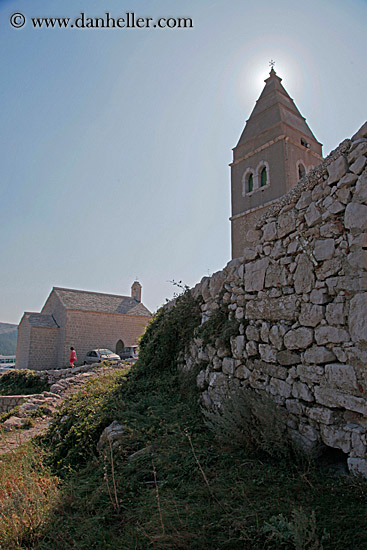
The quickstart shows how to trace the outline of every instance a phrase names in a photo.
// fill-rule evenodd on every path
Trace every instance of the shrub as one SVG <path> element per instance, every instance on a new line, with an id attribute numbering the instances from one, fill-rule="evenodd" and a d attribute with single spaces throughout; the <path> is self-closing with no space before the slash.
<path id="1" fill-rule="evenodd" d="M 0 377 L 0 395 L 27 395 L 41 393 L 49 390 L 49 385 L 36 371 L 25 369 L 20 369 L 7 372 Z"/>
<path id="2" fill-rule="evenodd" d="M 177 297 L 174 306 L 167 305 L 160 308 L 152 321 L 148 326 L 146 331 L 140 341 L 139 361 L 136 365 L 136 371 L 139 376 L 155 376 L 156 372 L 165 369 L 175 369 L 179 353 L 184 350 L 186 346 L 194 336 L 195 329 L 200 325 L 201 317 L 201 312 L 198 302 L 194 299 L 190 290 L 186 289 L 182 294 Z"/>
<path id="3" fill-rule="evenodd" d="M 217 339 L 219 342 L 220 346 L 226 347 L 230 347 L 230 340 L 232 336 L 237 336 L 239 333 L 239 323 L 235 318 L 230 318 L 228 308 L 226 304 L 221 303 L 212 313 L 209 319 L 197 329 L 197 335 L 203 339 L 203 345 L 214 344 Z"/>
<path id="4" fill-rule="evenodd" d="M 234 392 L 230 393 L 220 409 L 203 410 L 207 425 L 215 434 L 219 441 L 234 448 L 243 448 L 250 452 L 261 451 L 272 457 L 282 457 L 289 456 L 293 451 L 291 440 L 287 437 L 285 424 L 282 418 L 282 412 L 268 396 L 260 394 L 248 388 L 240 388 Z"/>

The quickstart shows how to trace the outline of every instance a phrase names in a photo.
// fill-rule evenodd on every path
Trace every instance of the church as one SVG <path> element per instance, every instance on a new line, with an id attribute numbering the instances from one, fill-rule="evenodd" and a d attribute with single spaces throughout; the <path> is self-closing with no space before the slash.
<path id="1" fill-rule="evenodd" d="M 70 346 L 74 347 L 77 354 L 77 365 L 82 364 L 87 351 L 98 348 L 106 348 L 118 353 L 125 347 L 137 344 L 139 337 L 143 334 L 148 323 L 152 317 L 151 312 L 141 303 L 142 285 L 136 280 L 131 287 L 131 296 L 125 296 L 54 287 L 46 301 L 40 313 L 30 312 L 25 312 L 19 324 L 15 368 L 19 369 L 26 368 L 34 370 L 45 370 L 69 366 Z"/>
<path id="2" fill-rule="evenodd" d="M 281 83 L 281 79 L 272 66 L 269 76 L 265 81 L 265 86 L 248 120 L 237 144 L 233 151 L 233 161 L 231 165 L 231 196 L 232 200 L 231 225 L 232 258 L 242 257 L 244 248 L 248 245 L 248 234 L 262 214 L 278 199 L 294 187 L 299 180 L 322 161 L 322 145 L 317 140 L 291 98 Z"/>

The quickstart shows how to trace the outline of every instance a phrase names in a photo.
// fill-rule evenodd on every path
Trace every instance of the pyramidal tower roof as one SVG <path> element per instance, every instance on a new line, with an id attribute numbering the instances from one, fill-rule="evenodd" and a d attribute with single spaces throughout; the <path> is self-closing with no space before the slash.
<path id="1" fill-rule="evenodd" d="M 282 123 L 303 134 L 312 140 L 318 143 L 315 137 L 306 122 L 306 119 L 301 115 L 294 102 L 281 83 L 282 79 L 277 74 L 272 66 L 269 76 L 265 81 L 265 86 L 245 126 L 237 146 L 241 145 L 253 139 L 270 128 Z"/>

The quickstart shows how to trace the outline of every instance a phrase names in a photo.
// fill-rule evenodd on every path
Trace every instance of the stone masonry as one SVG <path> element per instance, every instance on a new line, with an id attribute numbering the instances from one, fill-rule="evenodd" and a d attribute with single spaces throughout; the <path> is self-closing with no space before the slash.
<path id="1" fill-rule="evenodd" d="M 185 357 L 186 369 L 198 364 L 202 367 L 197 379 L 205 407 L 219 406 L 233 388 L 250 387 L 259 392 L 266 392 L 286 413 L 289 433 L 308 452 L 320 444 L 341 450 L 348 455 L 349 470 L 367 475 L 367 162 L 367 122 L 350 140 L 346 140 L 321 164 L 306 176 L 287 194 L 270 207 L 245 238 L 252 244 L 244 250 L 243 257 L 231 261 L 223 270 L 201 280 L 192 291 L 201 303 L 203 324 L 219 305 L 226 305 L 229 317 L 239 321 L 238 335 L 232 337 L 230 349 L 221 348 L 218 339 L 214 345 L 206 345 L 198 338 L 191 342 Z"/>

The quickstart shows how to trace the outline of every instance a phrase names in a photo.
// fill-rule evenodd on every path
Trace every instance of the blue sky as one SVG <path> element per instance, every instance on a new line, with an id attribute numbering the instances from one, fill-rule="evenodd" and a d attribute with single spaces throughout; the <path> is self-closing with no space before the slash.
<path id="1" fill-rule="evenodd" d="M 175 292 L 171 279 L 193 285 L 203 276 L 222 268 L 230 258 L 230 162 L 233 149 L 269 73 L 268 60 L 275 59 L 277 73 L 327 154 L 343 139 L 352 135 L 366 119 L 366 26 L 367 4 L 365 0 L 259 1 L 255 3 L 239 0 L 132 0 L 31 0 L 0 0 L 1 101 L 0 256 L 0 321 L 17 323 L 24 311 L 39 311 L 53 285 L 127 295 L 136 276 L 143 285 L 143 302 L 153 311 Z M 83 11 L 88 16 L 103 16 L 106 11 L 117 18 L 130 11 L 145 17 L 192 17 L 194 29 L 32 29 L 30 17 L 76 17 Z M 9 16 L 15 12 L 23 13 L 29 21 L 22 30 L 10 27 Z"/>

